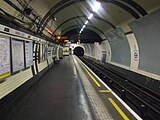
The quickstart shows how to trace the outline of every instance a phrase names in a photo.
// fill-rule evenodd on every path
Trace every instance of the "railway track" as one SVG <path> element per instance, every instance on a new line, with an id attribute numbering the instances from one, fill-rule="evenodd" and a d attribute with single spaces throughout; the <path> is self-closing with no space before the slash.
<path id="1" fill-rule="evenodd" d="M 101 64 L 99 64 L 89 59 L 83 57 L 79 57 L 82 61 L 98 75 L 107 85 L 111 87 L 112 90 L 122 98 L 125 102 L 145 120 L 158 120 L 160 116 L 160 96 L 157 94 L 150 91 L 142 86 L 126 79 L 109 70 L 106 68 Z"/>

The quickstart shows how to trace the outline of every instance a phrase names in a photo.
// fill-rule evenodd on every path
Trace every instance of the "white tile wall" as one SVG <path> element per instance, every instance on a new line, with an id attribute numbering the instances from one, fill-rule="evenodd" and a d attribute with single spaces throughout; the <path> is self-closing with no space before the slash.
<path id="1" fill-rule="evenodd" d="M 14 90 L 27 81 L 31 78 L 33 77 L 32 74 L 31 68 L 28 69 L 23 71 L 22 71 L 14 75 L 7 78 L 6 78 L 5 82 L 1 83 L 0 86 L 0 99 L 2 98 Z"/>
<path id="2" fill-rule="evenodd" d="M 53 60 L 51 55 L 49 58 L 48 56 L 48 60 L 49 64 L 53 63 Z"/>
<path id="3" fill-rule="evenodd" d="M 43 69 L 47 67 L 47 61 L 44 61 L 39 64 L 38 65 L 38 70 L 39 72 L 43 70 Z"/>

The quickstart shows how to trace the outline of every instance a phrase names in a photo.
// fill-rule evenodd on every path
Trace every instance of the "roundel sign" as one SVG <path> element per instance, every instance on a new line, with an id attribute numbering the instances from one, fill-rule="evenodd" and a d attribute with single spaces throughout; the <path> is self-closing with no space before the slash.
<path id="1" fill-rule="evenodd" d="M 137 50 L 134 50 L 134 60 L 137 61 L 139 60 L 139 54 Z"/>

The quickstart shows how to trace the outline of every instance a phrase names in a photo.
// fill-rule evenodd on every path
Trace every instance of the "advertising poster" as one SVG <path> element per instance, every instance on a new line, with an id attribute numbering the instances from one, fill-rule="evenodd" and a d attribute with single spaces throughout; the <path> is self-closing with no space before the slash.
<path id="1" fill-rule="evenodd" d="M 23 41 L 18 40 L 16 39 L 12 39 L 12 43 L 11 41 L 12 45 L 12 64 L 13 72 L 15 72 L 19 70 L 24 69 L 24 46 Z"/>
<path id="2" fill-rule="evenodd" d="M 44 59 L 42 60 L 47 60 L 48 56 L 48 48 L 47 44 L 44 44 L 43 47 L 43 57 Z"/>
<path id="3" fill-rule="evenodd" d="M 38 61 L 39 63 L 43 61 L 43 44 L 39 44 L 38 57 Z"/>
<path id="4" fill-rule="evenodd" d="M 25 42 L 25 55 L 26 59 L 25 57 L 26 63 L 26 67 L 30 67 L 29 66 L 33 65 L 33 43 L 31 42 Z"/>
<path id="5" fill-rule="evenodd" d="M 48 56 L 52 56 L 52 51 L 53 47 L 49 46 L 48 49 Z"/>
<path id="6" fill-rule="evenodd" d="M 10 75 L 11 72 L 10 67 L 10 38 L 1 37 L 0 35 L 0 79 L 1 79 Z"/>

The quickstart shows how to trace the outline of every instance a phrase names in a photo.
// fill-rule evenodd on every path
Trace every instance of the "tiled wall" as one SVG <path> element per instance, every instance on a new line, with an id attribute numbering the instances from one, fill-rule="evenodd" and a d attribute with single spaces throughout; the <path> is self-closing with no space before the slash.
<path id="1" fill-rule="evenodd" d="M 0 83 L 0 99 L 1 99 L 10 93 L 15 90 L 19 87 L 25 83 L 33 77 L 32 69 L 30 66 L 28 69 L 20 71 L 21 72 L 15 73 L 15 74 L 8 77 L 3 81 L 5 82 Z M 45 61 L 39 63 L 34 61 L 33 65 L 34 71 L 36 75 L 39 74 L 39 72 L 43 71 L 44 69 L 48 67 L 48 65 L 52 65 L 53 62 L 52 55 L 50 56 L 48 56 L 48 64 L 46 59 Z M 36 71 L 36 63 L 38 67 L 38 73 Z"/>
<path id="2" fill-rule="evenodd" d="M 18 73 L 7 78 L 6 78 L 5 82 L 1 83 L 0 86 L 0 99 L 2 98 L 14 90 L 21 85 L 27 81 L 31 78 L 33 77 L 32 74 L 31 68 L 28 69 L 23 71 L 22 71 Z"/>
<path id="3" fill-rule="evenodd" d="M 47 67 L 47 61 L 43 61 L 45 62 L 40 62 L 42 63 L 38 64 L 38 70 L 39 72 L 43 70 L 43 69 Z"/>
<path id="4" fill-rule="evenodd" d="M 53 63 L 53 59 L 51 55 L 50 57 L 49 55 L 48 60 L 49 65 Z"/>

